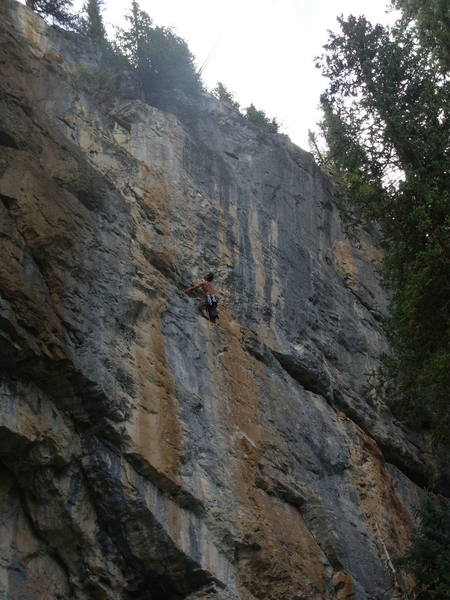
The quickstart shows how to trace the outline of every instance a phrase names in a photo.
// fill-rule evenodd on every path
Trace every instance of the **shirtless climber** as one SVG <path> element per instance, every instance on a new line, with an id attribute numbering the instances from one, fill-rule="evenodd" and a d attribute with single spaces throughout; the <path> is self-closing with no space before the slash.
<path id="1" fill-rule="evenodd" d="M 187 293 L 200 288 L 202 289 L 204 296 L 202 301 L 198 306 L 201 315 L 214 323 L 219 317 L 217 311 L 217 306 L 218 302 L 215 288 L 211 282 L 215 276 L 210 272 L 205 274 L 203 280 L 199 283 L 191 287 L 184 290 Z"/>

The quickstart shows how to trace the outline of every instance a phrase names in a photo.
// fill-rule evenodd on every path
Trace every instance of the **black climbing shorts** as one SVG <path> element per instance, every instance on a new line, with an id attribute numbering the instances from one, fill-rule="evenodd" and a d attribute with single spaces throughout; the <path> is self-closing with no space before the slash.
<path id="1" fill-rule="evenodd" d="M 205 300 L 198 304 L 198 309 L 200 312 L 204 310 L 207 310 L 210 305 L 209 304 L 207 300 Z"/>
<path id="2" fill-rule="evenodd" d="M 216 307 L 218 303 L 218 298 L 214 295 L 207 295 L 203 300 L 198 306 L 199 311 L 210 309 L 212 307 Z"/>
<path id="3" fill-rule="evenodd" d="M 214 295 L 208 295 L 198 306 L 199 311 L 203 314 L 203 311 L 207 311 L 210 320 L 214 322 L 218 317 L 217 310 L 218 298 Z"/>

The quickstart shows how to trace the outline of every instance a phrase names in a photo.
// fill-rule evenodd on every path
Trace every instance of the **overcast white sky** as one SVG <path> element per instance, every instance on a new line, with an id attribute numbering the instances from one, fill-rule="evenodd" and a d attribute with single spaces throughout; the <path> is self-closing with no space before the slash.
<path id="1" fill-rule="evenodd" d="M 147 12 L 156 24 L 174 27 L 177 34 L 186 39 L 199 67 L 211 55 L 203 73 L 204 82 L 210 89 L 221 80 L 244 108 L 253 102 L 257 108 L 263 109 L 269 117 L 276 117 L 282 126 L 281 131 L 288 134 L 295 143 L 308 150 L 307 133 L 321 117 L 318 108 L 320 94 L 326 84 L 314 66 L 314 57 L 322 53 L 322 45 L 328 40 L 327 29 L 337 29 L 336 18 L 339 14 L 364 15 L 373 22 L 393 22 L 394 14 L 385 12 L 389 0 L 140 0 L 140 7 Z M 105 0 L 104 24 L 123 24 L 123 17 L 132 2 Z M 76 0 L 75 6 L 83 5 L 83 0 Z"/>

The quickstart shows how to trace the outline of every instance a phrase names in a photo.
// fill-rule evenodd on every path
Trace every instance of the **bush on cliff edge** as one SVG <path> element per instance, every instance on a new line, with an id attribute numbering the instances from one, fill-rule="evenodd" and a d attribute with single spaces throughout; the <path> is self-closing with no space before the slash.
<path id="1" fill-rule="evenodd" d="M 450 600 L 450 508 L 443 504 L 439 504 L 428 495 L 421 508 L 417 511 L 418 523 L 413 535 L 412 542 L 404 556 L 396 561 L 399 567 L 403 570 L 414 575 L 416 581 L 415 596 L 416 600 Z"/>

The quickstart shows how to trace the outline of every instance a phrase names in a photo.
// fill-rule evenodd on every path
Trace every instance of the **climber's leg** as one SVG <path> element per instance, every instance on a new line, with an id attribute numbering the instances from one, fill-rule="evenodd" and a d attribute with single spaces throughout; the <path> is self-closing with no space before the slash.
<path id="1" fill-rule="evenodd" d="M 209 320 L 208 306 L 208 302 L 205 300 L 198 305 L 198 309 L 201 315 L 205 318 Z"/>
<path id="2" fill-rule="evenodd" d="M 208 306 L 208 312 L 210 321 L 214 323 L 219 319 L 219 316 L 217 310 L 217 302 L 214 303 Z"/>

